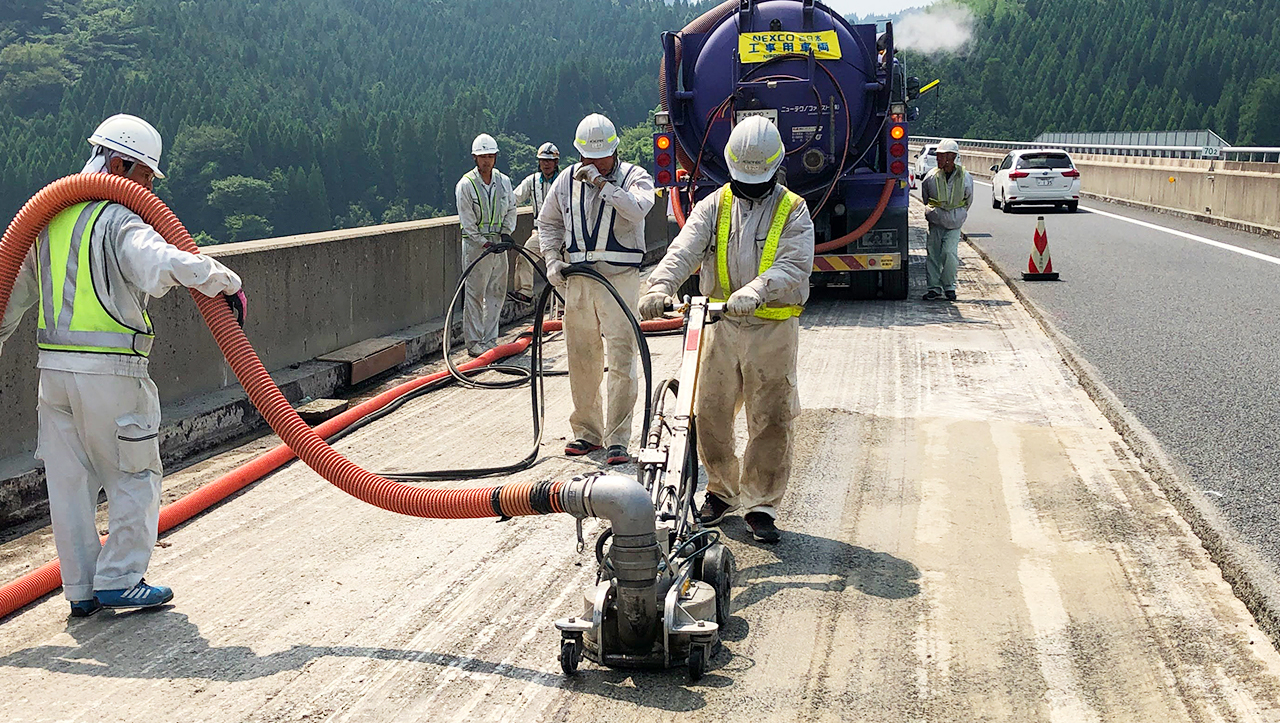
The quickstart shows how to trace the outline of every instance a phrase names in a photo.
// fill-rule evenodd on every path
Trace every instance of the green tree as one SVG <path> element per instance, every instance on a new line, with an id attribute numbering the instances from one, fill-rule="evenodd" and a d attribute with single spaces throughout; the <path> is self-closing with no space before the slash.
<path id="1" fill-rule="evenodd" d="M 1270 77 L 1262 79 L 1255 83 L 1246 96 L 1240 113 L 1240 145 L 1280 146 L 1280 77 Z"/>
<path id="2" fill-rule="evenodd" d="M 260 239 L 270 237 L 274 230 L 272 225 L 262 216 L 250 214 L 234 214 L 226 217 L 224 223 L 230 242 Z"/>

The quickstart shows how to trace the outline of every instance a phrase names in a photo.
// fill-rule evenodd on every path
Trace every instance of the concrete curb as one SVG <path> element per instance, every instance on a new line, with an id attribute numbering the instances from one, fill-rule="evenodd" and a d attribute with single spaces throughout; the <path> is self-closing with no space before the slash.
<path id="1" fill-rule="evenodd" d="M 1194 486 L 1189 470 L 1165 452 L 1156 438 L 1108 387 L 1095 367 L 1089 362 L 1076 344 L 1052 322 L 1048 316 L 1011 277 L 1002 271 L 993 258 L 963 235 L 964 240 L 1005 283 L 1046 333 L 1083 388 L 1135 454 L 1143 467 L 1190 526 L 1237 596 L 1252 614 L 1261 630 L 1280 648 L 1280 578 L 1273 567 L 1248 544 L 1240 540 L 1233 526 L 1211 502 Z"/>

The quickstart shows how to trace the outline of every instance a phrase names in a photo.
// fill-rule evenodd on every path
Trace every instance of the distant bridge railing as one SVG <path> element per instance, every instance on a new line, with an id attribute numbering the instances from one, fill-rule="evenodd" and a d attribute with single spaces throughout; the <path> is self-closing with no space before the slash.
<path id="1" fill-rule="evenodd" d="M 1028 149 L 1051 148 L 1076 153 L 1138 157 L 1179 158 L 1264 163 L 1280 163 L 1280 147 L 1222 147 L 1096 144 L 1023 142 L 1000 140 L 972 139 L 955 139 L 962 148 L 987 149 Z M 912 143 L 936 143 L 943 139 L 937 137 L 913 136 Z"/>

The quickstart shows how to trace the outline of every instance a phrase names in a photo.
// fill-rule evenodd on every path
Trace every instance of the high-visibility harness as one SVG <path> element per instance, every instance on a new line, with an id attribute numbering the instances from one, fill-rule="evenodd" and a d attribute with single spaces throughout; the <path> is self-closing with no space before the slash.
<path id="1" fill-rule="evenodd" d="M 501 233 L 503 219 L 497 208 L 498 204 L 495 197 L 499 178 L 495 171 L 487 193 L 481 191 L 481 186 L 476 177 L 479 171 L 473 170 L 466 174 L 466 178 L 471 182 L 476 195 L 476 202 L 480 210 L 478 221 L 478 230 L 481 235 L 489 235 Z"/>
<path id="2" fill-rule="evenodd" d="M 91 249 L 95 225 L 108 201 L 79 203 L 59 213 L 41 234 L 37 244 L 36 264 L 40 287 L 40 304 L 37 339 L 38 349 L 51 351 L 116 354 L 147 357 L 153 345 L 154 333 L 149 317 L 143 309 L 146 330 L 133 329 L 114 317 L 103 302 L 93 281 Z"/>
<path id="3" fill-rule="evenodd" d="M 728 266 L 728 245 L 732 215 L 733 194 L 728 184 L 721 189 L 720 208 L 717 232 L 717 266 L 720 291 L 727 296 L 723 298 L 711 298 L 713 302 L 725 302 L 731 290 Z M 775 260 L 782 231 L 796 203 L 804 203 L 803 198 L 787 190 L 774 214 L 760 259 L 758 274 L 763 274 L 771 268 Z M 755 311 L 755 317 L 779 321 L 799 316 L 805 307 L 798 305 L 786 305 L 770 306 L 766 305 Z"/>

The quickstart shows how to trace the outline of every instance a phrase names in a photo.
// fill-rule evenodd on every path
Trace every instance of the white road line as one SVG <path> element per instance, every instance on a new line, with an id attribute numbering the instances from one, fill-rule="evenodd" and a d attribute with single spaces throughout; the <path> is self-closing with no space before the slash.
<path id="1" fill-rule="evenodd" d="M 1124 216 L 1095 208 L 1082 206 L 1081 208 L 1091 213 L 1111 218 L 1183 238 L 1214 247 L 1229 251 L 1272 264 L 1280 265 L 1280 257 L 1276 257 L 1211 239 Z M 992 188 L 992 184 L 976 180 L 974 182 Z"/>

